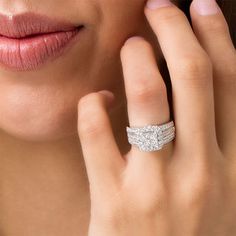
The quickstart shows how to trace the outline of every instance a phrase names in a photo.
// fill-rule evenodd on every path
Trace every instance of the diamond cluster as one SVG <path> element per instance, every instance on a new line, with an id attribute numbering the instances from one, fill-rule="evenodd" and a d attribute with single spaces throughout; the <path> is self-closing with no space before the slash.
<path id="1" fill-rule="evenodd" d="M 161 125 L 149 125 L 142 127 L 126 127 L 127 134 L 128 138 L 128 142 L 132 145 L 134 145 L 138 146 L 141 151 L 149 152 L 154 151 L 156 151 L 162 149 L 164 145 L 174 140 L 175 136 L 175 130 L 174 123 L 172 120 L 171 122 Z"/>

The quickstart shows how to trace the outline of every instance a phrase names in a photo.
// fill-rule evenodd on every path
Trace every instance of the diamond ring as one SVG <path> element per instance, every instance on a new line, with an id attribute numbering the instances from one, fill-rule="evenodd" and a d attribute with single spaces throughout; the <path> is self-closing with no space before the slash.
<path id="1" fill-rule="evenodd" d="M 160 150 L 167 144 L 174 140 L 175 136 L 175 126 L 173 121 L 160 125 L 147 125 L 143 127 L 126 127 L 127 134 L 129 143 L 138 147 L 141 151 L 148 152 Z"/>

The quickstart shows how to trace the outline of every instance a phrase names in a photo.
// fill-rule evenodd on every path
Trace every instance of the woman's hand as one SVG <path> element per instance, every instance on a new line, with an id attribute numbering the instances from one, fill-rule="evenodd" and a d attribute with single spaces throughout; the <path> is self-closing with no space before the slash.
<path id="1" fill-rule="evenodd" d="M 191 14 L 194 32 L 183 12 L 173 5 L 168 5 L 168 1 L 160 0 L 150 3 L 145 9 L 145 14 L 156 35 L 167 63 L 171 77 L 173 93 L 173 106 L 176 129 L 176 139 L 162 150 L 154 152 L 142 152 L 134 145 L 125 156 L 121 155 L 113 135 L 107 111 L 108 106 L 112 99 L 108 99 L 104 92 L 92 93 L 82 98 L 79 103 L 78 130 L 83 150 L 90 185 L 91 197 L 91 219 L 89 231 L 89 236 L 177 236 L 189 236 L 193 235 L 202 236 L 229 236 L 236 235 L 235 219 L 236 215 L 236 124 L 236 58 L 235 49 L 230 38 L 227 24 L 222 13 L 212 0 L 194 0 L 191 6 Z M 128 111 L 130 126 L 143 126 L 147 124 L 161 124 L 169 121 L 170 117 L 165 85 L 157 66 L 152 48 L 147 41 L 139 37 L 135 37 L 128 40 L 123 47 L 121 53 L 128 106 Z M 158 7 L 158 1 L 163 7 Z"/>

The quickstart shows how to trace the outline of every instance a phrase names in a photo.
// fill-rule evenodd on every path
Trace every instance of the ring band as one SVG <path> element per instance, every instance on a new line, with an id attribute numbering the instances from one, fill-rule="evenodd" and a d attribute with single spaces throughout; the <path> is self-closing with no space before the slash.
<path id="1" fill-rule="evenodd" d="M 135 145 L 136 146 L 142 151 L 146 152 L 150 152 L 160 150 L 167 144 L 171 142 L 175 139 L 175 126 L 173 121 L 160 125 L 147 125 L 143 127 L 126 127 L 128 141 L 131 145 Z"/>

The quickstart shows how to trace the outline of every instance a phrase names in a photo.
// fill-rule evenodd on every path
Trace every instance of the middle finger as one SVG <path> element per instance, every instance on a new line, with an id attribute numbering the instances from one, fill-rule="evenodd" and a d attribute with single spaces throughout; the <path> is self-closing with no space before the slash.
<path id="1" fill-rule="evenodd" d="M 177 131 L 176 145 L 180 145 L 184 147 L 194 147 L 188 150 L 193 150 L 199 147 L 200 144 L 209 144 L 209 141 L 216 141 L 215 129 L 214 106 L 212 68 L 210 60 L 206 53 L 200 45 L 192 30 L 187 18 L 182 11 L 168 1 L 153 0 L 148 2 L 145 11 L 147 17 L 157 37 L 168 66 L 171 77 L 173 92 L 174 112 Z"/>

